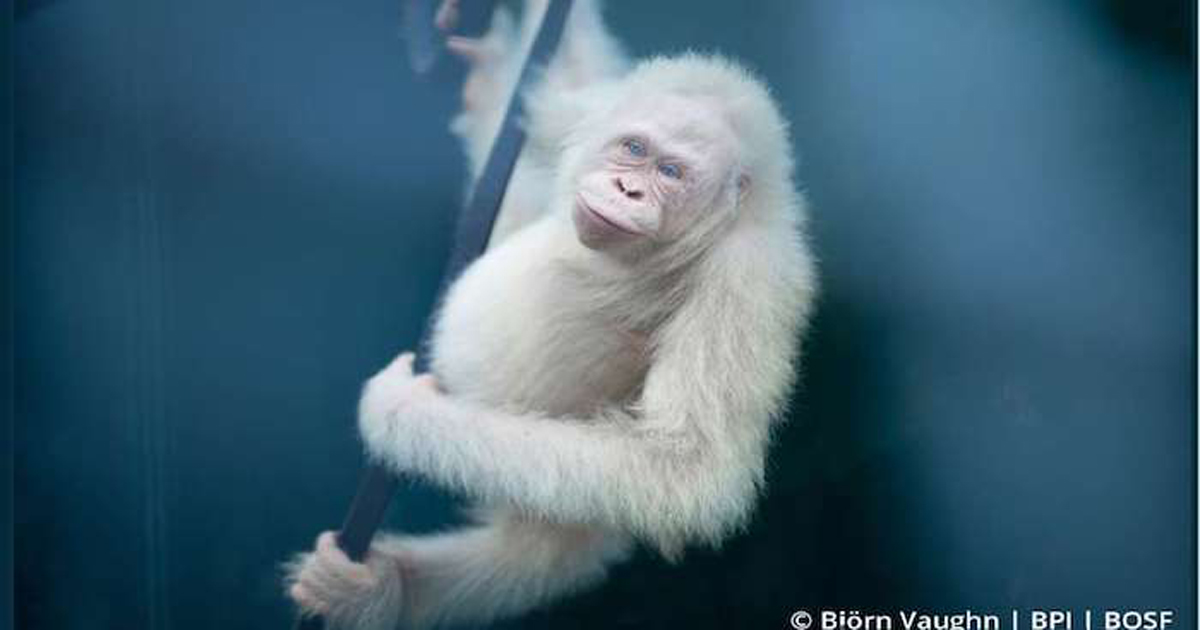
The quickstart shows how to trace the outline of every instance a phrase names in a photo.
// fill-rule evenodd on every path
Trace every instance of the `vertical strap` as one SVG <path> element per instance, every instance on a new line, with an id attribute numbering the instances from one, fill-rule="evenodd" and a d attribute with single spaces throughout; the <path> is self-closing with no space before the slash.
<path id="1" fill-rule="evenodd" d="M 459 219 L 453 252 L 443 275 L 443 291 L 468 265 L 482 254 L 486 246 L 516 161 L 525 140 L 525 133 L 519 124 L 524 112 L 521 96 L 539 70 L 548 63 L 557 48 L 572 2 L 568 0 L 551 0 L 517 84 L 512 94 L 499 132 L 489 154 L 487 162 Z M 395 493 L 397 483 L 391 472 L 379 464 L 370 464 L 363 473 L 358 490 L 338 536 L 339 545 L 351 559 L 358 561 L 363 559 Z M 299 630 L 320 630 L 325 626 L 319 616 L 299 619 L 295 627 Z M 423 351 L 418 357 L 416 369 L 424 371 L 427 365 Z M 427 344 L 430 327 L 426 327 L 422 347 Z"/>

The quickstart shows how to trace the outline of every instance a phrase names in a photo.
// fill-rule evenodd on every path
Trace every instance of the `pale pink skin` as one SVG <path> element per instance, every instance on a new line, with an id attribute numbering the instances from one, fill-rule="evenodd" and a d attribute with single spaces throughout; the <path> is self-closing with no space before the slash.
<path id="1" fill-rule="evenodd" d="M 639 251 L 673 240 L 686 231 L 698 209 L 709 208 L 732 169 L 732 137 L 715 103 L 672 96 L 656 99 L 652 102 L 629 102 L 611 123 L 613 132 L 594 157 L 583 164 L 576 183 L 573 217 L 579 241 L 592 250 L 619 252 L 635 248 Z"/>

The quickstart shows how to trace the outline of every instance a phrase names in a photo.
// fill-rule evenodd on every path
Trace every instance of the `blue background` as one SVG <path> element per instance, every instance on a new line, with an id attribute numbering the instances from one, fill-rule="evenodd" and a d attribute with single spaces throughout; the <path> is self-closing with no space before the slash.
<path id="1" fill-rule="evenodd" d="M 675 567 L 642 553 L 602 588 L 506 625 L 515 628 L 779 628 L 793 609 L 1006 611 L 1012 607 L 1174 608 L 1184 629 L 1195 625 L 1194 363 L 1192 15 L 1186 3 L 942 0 L 719 3 L 611 1 L 610 25 L 636 55 L 695 48 L 727 52 L 763 72 L 791 122 L 824 283 L 791 421 L 772 453 L 769 493 L 753 526 L 718 553 L 699 550 Z M 463 184 L 464 164 L 447 130 L 462 69 L 446 63 L 424 83 L 407 72 L 396 1 L 63 0 L 19 3 L 16 27 L 16 528 L 17 628 L 284 628 L 291 616 L 278 587 L 277 563 L 341 520 L 361 464 L 352 415 L 361 382 L 414 340 L 434 294 Z M 415 485 L 394 508 L 395 525 L 426 530 L 454 517 L 454 501 Z"/>

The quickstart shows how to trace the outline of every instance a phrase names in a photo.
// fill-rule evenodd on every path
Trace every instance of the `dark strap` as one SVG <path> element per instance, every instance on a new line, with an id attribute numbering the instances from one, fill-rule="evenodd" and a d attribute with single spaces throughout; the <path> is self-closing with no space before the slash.
<path id="1" fill-rule="evenodd" d="M 572 0 L 551 0 L 507 108 L 506 113 L 483 170 L 459 219 L 453 249 L 443 276 L 443 291 L 485 250 L 509 180 L 525 139 L 525 133 L 519 124 L 525 110 L 520 95 L 533 80 L 538 70 L 548 64 L 560 40 Z M 364 471 L 355 497 L 338 536 L 339 545 L 352 560 L 361 561 L 365 556 L 375 533 L 381 524 L 398 483 L 389 470 L 377 464 L 369 464 Z M 308 617 L 297 622 L 296 628 L 300 630 L 321 630 L 324 622 L 318 617 Z M 415 370 L 427 371 L 426 351 L 417 356 Z M 426 348 L 431 327 L 427 324 L 420 348 Z"/>

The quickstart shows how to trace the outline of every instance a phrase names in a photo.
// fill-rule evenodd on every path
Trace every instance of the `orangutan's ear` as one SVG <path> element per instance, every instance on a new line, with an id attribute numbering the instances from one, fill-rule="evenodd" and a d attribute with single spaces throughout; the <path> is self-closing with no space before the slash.
<path id="1" fill-rule="evenodd" d="M 749 192 L 751 181 L 749 176 L 745 174 L 740 174 L 737 179 L 737 200 L 739 205 L 743 203 Z"/>

